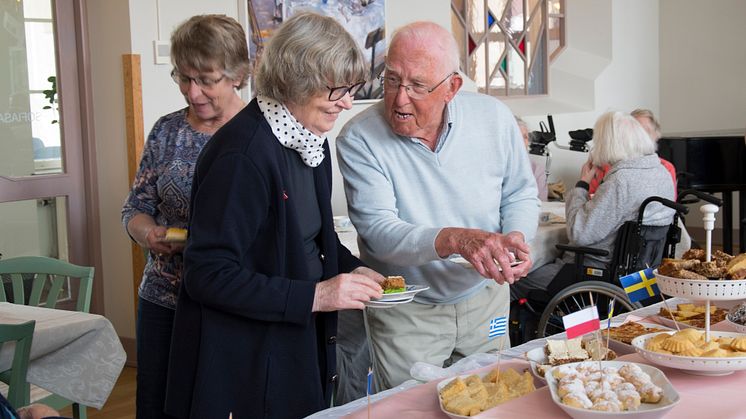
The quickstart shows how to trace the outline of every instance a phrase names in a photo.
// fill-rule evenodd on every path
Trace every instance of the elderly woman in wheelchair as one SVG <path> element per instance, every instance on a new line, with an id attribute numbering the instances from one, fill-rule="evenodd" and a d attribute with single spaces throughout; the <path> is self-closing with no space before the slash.
<path id="1" fill-rule="evenodd" d="M 547 335 L 562 331 L 561 321 L 553 323 L 559 315 L 569 313 L 589 304 L 589 295 L 598 296 L 596 303 L 603 317 L 609 300 L 616 299 L 617 307 L 633 308 L 620 288 L 613 285 L 619 274 L 659 263 L 676 210 L 683 207 L 673 202 L 675 188 L 671 177 L 655 152 L 657 146 L 640 124 L 630 115 L 620 112 L 607 112 L 598 119 L 594 127 L 593 144 L 588 161 L 581 169 L 580 179 L 568 195 L 565 206 L 569 245 L 557 245 L 566 253 L 553 263 L 538 268 L 527 277 L 511 286 L 511 300 L 523 302 L 536 315 L 542 314 L 538 325 L 523 325 L 526 330 L 523 336 L 511 336 L 511 341 L 528 339 L 538 330 L 539 335 Z M 589 195 L 589 183 L 598 169 L 607 163 L 611 168 L 593 196 Z"/>

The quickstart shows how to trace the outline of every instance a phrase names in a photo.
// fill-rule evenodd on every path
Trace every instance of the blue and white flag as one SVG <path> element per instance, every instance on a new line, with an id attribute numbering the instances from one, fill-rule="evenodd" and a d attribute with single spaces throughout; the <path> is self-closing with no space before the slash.
<path id="1" fill-rule="evenodd" d="M 489 328 L 488 337 L 490 339 L 501 336 L 505 335 L 507 330 L 507 317 L 497 317 L 499 318 L 492 319 L 489 324 Z"/>
<path id="2" fill-rule="evenodd" d="M 661 294 L 657 284 L 657 280 L 651 267 L 642 271 L 636 272 L 620 278 L 620 282 L 624 290 L 627 294 L 631 302 L 635 302 Z"/>

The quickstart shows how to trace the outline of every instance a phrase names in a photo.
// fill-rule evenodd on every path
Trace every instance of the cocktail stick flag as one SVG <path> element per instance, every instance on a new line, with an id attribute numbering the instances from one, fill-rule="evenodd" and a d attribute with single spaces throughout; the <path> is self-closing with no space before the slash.
<path id="1" fill-rule="evenodd" d="M 636 272 L 620 278 L 621 284 L 628 296 L 631 302 L 636 302 L 660 294 L 660 291 L 657 285 L 657 280 L 651 267 L 642 271 Z"/>
<path id="2" fill-rule="evenodd" d="M 506 334 L 507 322 L 507 317 L 497 317 L 499 318 L 492 319 L 489 324 L 488 339 L 492 339 L 496 337 L 502 336 Z"/>
<path id="3" fill-rule="evenodd" d="M 596 306 L 591 306 L 576 312 L 570 313 L 562 318 L 566 333 L 567 339 L 572 339 L 590 332 L 600 329 L 600 322 L 598 312 Z"/>

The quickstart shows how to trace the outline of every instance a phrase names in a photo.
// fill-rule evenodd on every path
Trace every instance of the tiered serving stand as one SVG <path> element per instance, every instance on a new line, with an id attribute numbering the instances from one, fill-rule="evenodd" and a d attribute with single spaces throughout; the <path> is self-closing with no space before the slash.
<path id="1" fill-rule="evenodd" d="M 715 332 L 710 330 L 710 301 L 721 301 L 746 299 L 746 280 L 694 280 L 677 278 L 661 275 L 656 271 L 657 284 L 662 294 L 696 300 L 705 301 L 705 338 L 708 343 L 712 337 L 743 337 L 743 334 L 728 332 Z M 736 370 L 746 370 L 746 357 L 709 358 L 705 357 L 689 357 L 665 354 L 646 350 L 645 345 L 647 340 L 658 334 L 639 336 L 633 340 L 632 344 L 640 355 L 650 361 L 660 365 L 682 370 L 689 373 L 701 375 L 724 375 L 729 374 Z M 715 214 L 718 209 L 716 205 L 706 204 L 700 208 L 703 213 L 704 226 L 706 231 L 706 260 L 711 261 L 711 233 L 714 228 Z"/>

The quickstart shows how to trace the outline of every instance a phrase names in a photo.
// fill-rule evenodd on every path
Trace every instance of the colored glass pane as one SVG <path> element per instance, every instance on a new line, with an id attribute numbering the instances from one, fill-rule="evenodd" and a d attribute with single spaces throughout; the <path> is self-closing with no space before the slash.
<path id="1" fill-rule="evenodd" d="M 469 55 L 472 55 L 474 51 L 477 46 L 476 41 L 475 43 L 471 35 L 469 35 L 468 38 L 468 51 Z"/>

